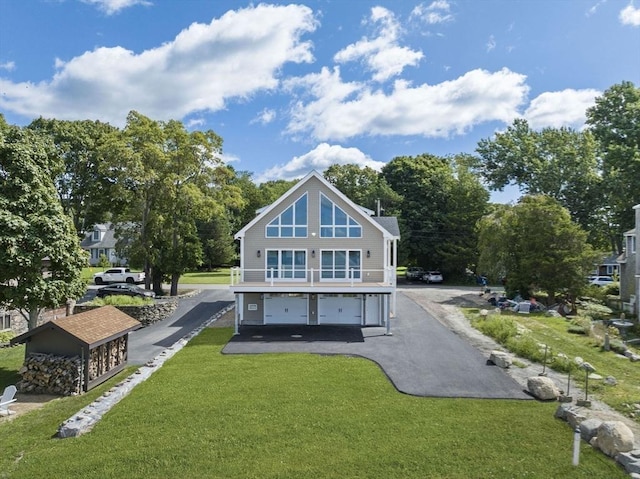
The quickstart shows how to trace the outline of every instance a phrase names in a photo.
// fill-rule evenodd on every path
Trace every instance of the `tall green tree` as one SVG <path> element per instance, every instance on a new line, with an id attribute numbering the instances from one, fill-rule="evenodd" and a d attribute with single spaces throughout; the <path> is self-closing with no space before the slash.
<path id="1" fill-rule="evenodd" d="M 66 214 L 72 218 L 75 228 L 79 231 L 85 231 L 93 225 L 109 220 L 112 213 L 117 211 L 121 198 L 110 189 L 111 184 L 103 174 L 99 153 L 102 143 L 118 129 L 103 122 L 86 120 L 72 121 L 38 118 L 28 126 L 49 136 L 55 145 L 56 153 L 63 161 L 62 171 L 55 178 L 55 183 L 61 203 Z"/>
<path id="2" fill-rule="evenodd" d="M 361 167 L 355 164 L 350 164 L 342 165 L 334 164 L 325 170 L 324 177 L 355 203 L 377 212 L 379 206 L 384 215 L 392 216 L 396 214 L 401 198 L 386 182 L 385 178 L 370 167 Z"/>
<path id="3" fill-rule="evenodd" d="M 506 288 L 509 294 L 519 293 L 524 297 L 528 297 L 537 289 L 545 291 L 553 304 L 556 293 L 566 292 L 575 297 L 585 286 L 585 277 L 593 266 L 595 259 L 594 251 L 587 242 L 587 234 L 571 218 L 569 212 L 554 199 L 544 195 L 530 195 L 522 198 L 516 206 L 503 205 L 479 221 L 479 242 L 480 258 L 479 267 L 484 271 L 498 275 L 506 274 L 507 280 Z"/>
<path id="4" fill-rule="evenodd" d="M 611 224 L 610 237 L 614 251 L 622 252 L 623 232 L 633 227 L 634 219 L 633 206 L 640 203 L 640 89 L 631 82 L 625 81 L 610 88 L 597 98 L 594 106 L 587 110 L 587 123 L 589 130 L 597 140 L 601 165 L 604 194 L 599 201 L 604 203 Z"/>
<path id="5" fill-rule="evenodd" d="M 222 139 L 212 131 L 187 131 L 183 124 L 177 121 L 160 122 L 152 120 L 137 112 L 131 112 L 128 116 L 126 129 L 105 147 L 111 174 L 127 200 L 127 207 L 118 219 L 117 233 L 119 240 L 117 247 L 132 263 L 143 267 L 154 290 L 160 291 L 163 280 L 169 280 L 171 284 L 171 295 L 176 295 L 180 275 L 199 266 L 203 260 L 203 246 L 198 236 L 197 223 L 225 214 L 228 206 L 242 201 L 237 189 L 229 184 L 231 176 L 220 160 Z"/>
<path id="6" fill-rule="evenodd" d="M 567 128 L 545 128 L 540 131 L 532 130 L 525 119 L 517 119 L 505 132 L 497 133 L 493 138 L 480 140 L 476 150 L 479 156 L 476 168 L 492 190 L 501 190 L 509 184 L 516 184 L 523 193 L 530 195 L 546 195 L 555 199 L 568 209 L 572 218 L 586 230 L 590 232 L 590 240 L 595 245 L 603 246 L 607 244 L 608 238 L 607 224 L 600 208 L 602 204 L 602 184 L 598 166 L 596 141 L 589 132 L 580 132 Z"/>
<path id="7" fill-rule="evenodd" d="M 470 174 L 463 158 L 442 158 L 426 154 L 415 157 L 397 157 L 384 166 L 381 173 L 390 187 L 403 198 L 400 207 L 400 222 L 402 237 L 399 247 L 399 261 L 440 269 L 448 276 L 462 276 L 466 266 L 476 262 L 476 239 L 473 227 L 478 219 L 484 214 L 489 196 L 476 178 Z"/>
<path id="8" fill-rule="evenodd" d="M 63 211 L 52 179 L 62 168 L 61 163 L 49 138 L 35 131 L 8 125 L 0 114 L 0 304 L 20 311 L 28 321 L 29 330 L 36 327 L 38 318 L 44 309 L 57 307 L 84 294 L 87 285 L 81 280 L 82 269 L 87 263 L 86 254 L 81 250 L 73 223 Z"/>

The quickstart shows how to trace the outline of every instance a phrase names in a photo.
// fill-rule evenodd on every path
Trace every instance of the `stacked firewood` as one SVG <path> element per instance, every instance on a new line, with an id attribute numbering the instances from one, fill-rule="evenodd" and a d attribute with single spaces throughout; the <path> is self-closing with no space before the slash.
<path id="1" fill-rule="evenodd" d="M 125 337 L 121 337 L 95 348 L 90 351 L 88 370 L 89 374 L 89 381 L 96 379 L 109 371 L 125 362 L 126 358 L 126 341 Z"/>
<path id="2" fill-rule="evenodd" d="M 18 391 L 22 393 L 54 394 L 67 396 L 81 393 L 81 360 L 79 356 L 67 357 L 50 354 L 34 353 L 27 356 L 23 365 L 19 372 L 23 378 L 17 384 Z"/>

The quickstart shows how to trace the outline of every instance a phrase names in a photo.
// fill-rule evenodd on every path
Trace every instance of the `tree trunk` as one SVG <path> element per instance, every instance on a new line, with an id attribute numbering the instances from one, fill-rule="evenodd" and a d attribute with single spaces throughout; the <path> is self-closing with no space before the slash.
<path id="1" fill-rule="evenodd" d="M 41 309 L 36 307 L 37 308 L 31 308 L 29 311 L 28 325 L 28 329 L 31 330 L 37 327 L 38 325 L 38 320 L 40 315 Z"/>
<path id="2" fill-rule="evenodd" d="M 178 294 L 178 283 L 180 276 L 181 275 L 177 273 L 173 273 L 171 277 L 171 283 L 170 296 L 177 296 Z"/>

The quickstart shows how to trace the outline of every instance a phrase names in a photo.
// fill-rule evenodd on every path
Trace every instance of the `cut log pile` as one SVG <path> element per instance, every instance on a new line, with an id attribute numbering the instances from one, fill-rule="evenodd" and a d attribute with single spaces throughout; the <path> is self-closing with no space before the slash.
<path id="1" fill-rule="evenodd" d="M 125 337 L 121 337 L 95 348 L 90 351 L 89 366 L 88 364 L 89 374 L 89 381 L 93 380 L 125 362 L 127 357 L 126 350 L 127 343 Z"/>
<path id="2" fill-rule="evenodd" d="M 18 391 L 22 393 L 54 394 L 67 396 L 81 394 L 81 360 L 80 356 L 68 357 L 50 354 L 34 353 L 28 356 L 19 372 L 23 378 L 17 384 Z"/>

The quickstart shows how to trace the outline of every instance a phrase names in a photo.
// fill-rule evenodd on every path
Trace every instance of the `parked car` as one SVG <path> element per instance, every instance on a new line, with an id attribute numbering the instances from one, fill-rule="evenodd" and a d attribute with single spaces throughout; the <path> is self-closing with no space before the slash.
<path id="1" fill-rule="evenodd" d="M 590 285 L 599 286 L 605 286 L 613 283 L 614 281 L 615 280 L 611 277 L 607 276 L 591 276 L 593 277 L 589 277 L 589 283 Z"/>
<path id="2" fill-rule="evenodd" d="M 405 274 L 406 280 L 411 281 L 418 281 L 422 280 L 425 273 L 425 270 L 421 267 L 408 267 Z"/>
<path id="3" fill-rule="evenodd" d="M 96 295 L 100 298 L 107 296 L 123 295 L 126 296 L 148 298 L 154 298 L 155 294 L 154 292 L 129 283 L 117 283 L 98 289 Z"/>
<path id="4" fill-rule="evenodd" d="M 443 282 L 443 278 L 442 274 L 438 271 L 433 270 L 435 271 L 430 271 L 426 272 L 423 276 L 423 281 L 429 284 L 434 283 L 441 283 Z"/>
<path id="5" fill-rule="evenodd" d="M 145 272 L 133 272 L 128 268 L 118 267 L 116 268 L 111 268 L 103 272 L 94 274 L 93 277 L 95 285 L 126 282 L 132 284 L 137 283 L 143 283 L 145 280 Z"/>

